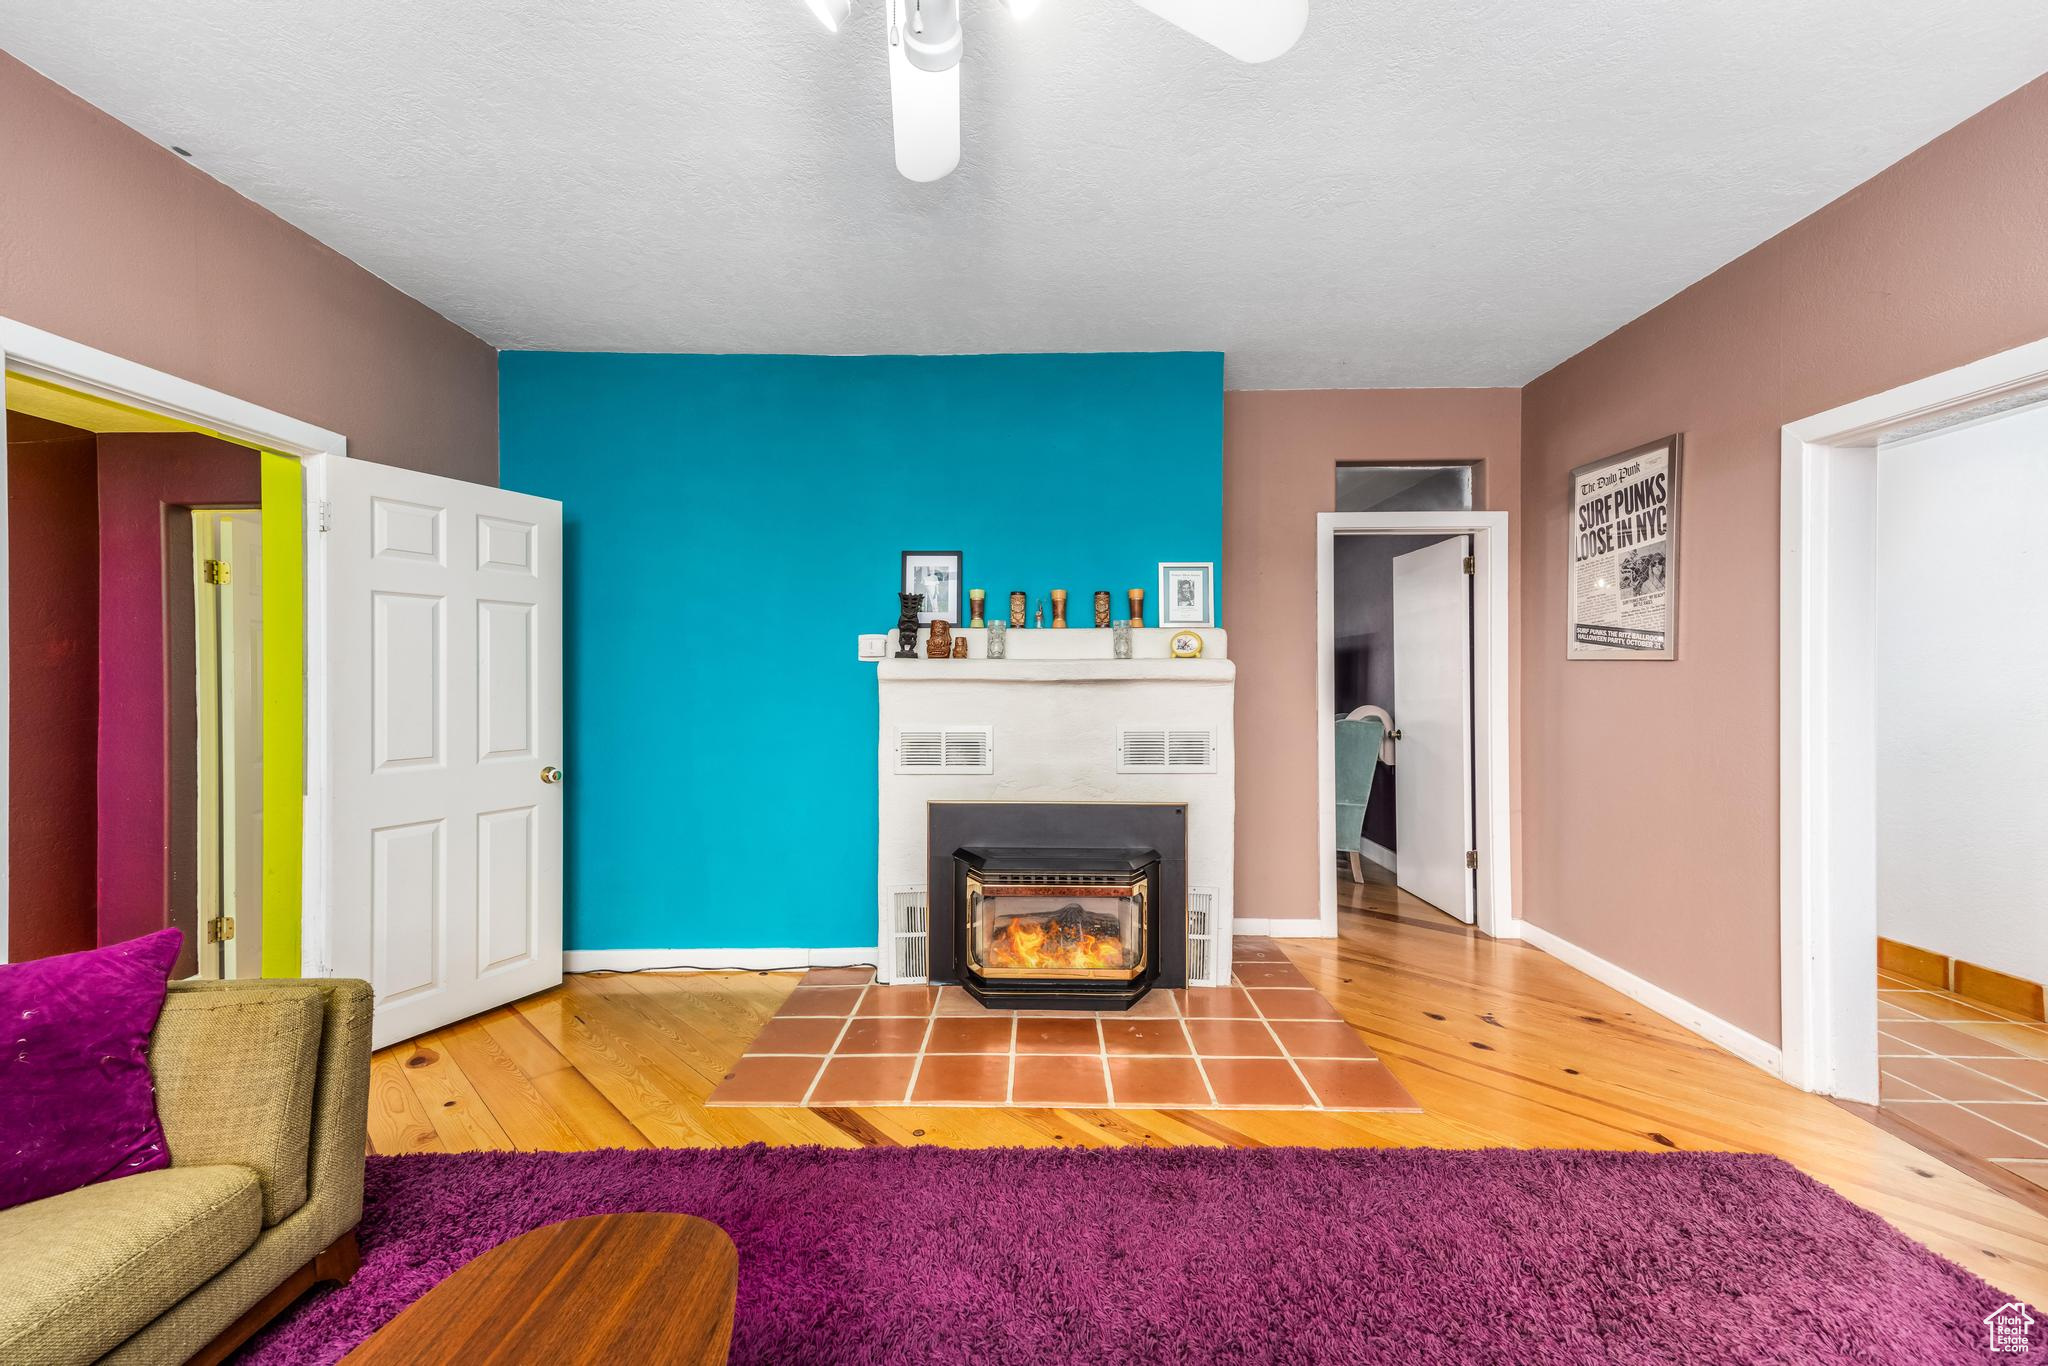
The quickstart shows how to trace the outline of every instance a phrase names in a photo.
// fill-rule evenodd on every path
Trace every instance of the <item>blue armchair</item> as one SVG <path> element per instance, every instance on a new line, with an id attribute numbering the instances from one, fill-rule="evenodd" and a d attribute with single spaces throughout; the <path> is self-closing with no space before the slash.
<path id="1" fill-rule="evenodd" d="M 1362 880 L 1361 857 L 1362 827 L 1385 733 L 1383 722 L 1376 717 L 1354 720 L 1341 718 L 1336 724 L 1336 849 L 1349 855 L 1354 880 Z"/>

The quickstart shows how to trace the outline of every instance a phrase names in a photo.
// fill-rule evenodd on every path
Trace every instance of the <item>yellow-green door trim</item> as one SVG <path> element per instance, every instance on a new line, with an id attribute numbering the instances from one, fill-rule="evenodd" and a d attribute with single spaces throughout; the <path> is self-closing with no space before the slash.
<path id="1" fill-rule="evenodd" d="M 261 454 L 262 566 L 264 585 L 262 645 L 263 739 L 262 976 L 298 977 L 302 962 L 305 729 L 305 610 L 304 468 L 300 459 L 264 450 Z"/>

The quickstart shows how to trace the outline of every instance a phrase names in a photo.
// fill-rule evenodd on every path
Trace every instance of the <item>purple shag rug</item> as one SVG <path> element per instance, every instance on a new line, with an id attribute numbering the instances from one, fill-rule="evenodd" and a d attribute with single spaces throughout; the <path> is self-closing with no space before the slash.
<path id="1" fill-rule="evenodd" d="M 317 1292 L 253 1343 L 244 1359 L 267 1366 L 333 1362 L 456 1268 L 517 1233 L 573 1216 L 640 1210 L 695 1213 L 725 1228 L 740 1252 L 734 1363 L 1383 1363 L 1789 1362 L 1793 1363 L 1986 1361 L 1984 1318 L 2008 1297 L 1773 1157 L 1498 1150 L 831 1150 L 747 1148 L 371 1157 L 359 1272 L 348 1287 Z"/>

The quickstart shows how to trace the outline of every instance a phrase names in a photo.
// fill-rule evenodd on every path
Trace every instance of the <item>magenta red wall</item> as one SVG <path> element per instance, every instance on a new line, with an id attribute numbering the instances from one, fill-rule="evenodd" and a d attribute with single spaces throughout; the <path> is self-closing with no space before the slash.
<path id="1" fill-rule="evenodd" d="M 259 504 L 260 468 L 256 452 L 206 437 L 180 434 L 100 435 L 16 415 L 9 422 L 10 766 L 10 959 L 19 960 L 131 938 L 169 924 L 197 924 L 194 860 L 173 855 L 196 840 L 192 803 L 172 801 L 173 784 L 197 785 L 191 762 L 174 763 L 174 731 L 188 749 L 197 743 L 190 724 L 174 724 L 195 705 L 189 689 L 176 690 L 194 667 L 188 644 L 174 666 L 172 638 L 191 639 L 190 578 L 167 572 L 174 542 L 190 557 L 190 535 L 178 536 L 189 508 Z M 194 946 L 189 943 L 180 972 L 195 969 Z"/>
<path id="2" fill-rule="evenodd" d="M 354 457 L 495 484 L 497 443 L 496 356 L 492 348 L 308 236 L 4 54 L 0 54 L 0 161 L 10 174 L 0 213 L 0 314 L 342 433 Z"/>
<path id="3" fill-rule="evenodd" d="M 1523 914 L 1532 921 L 1767 1040 L 1779 1039 L 1778 868 L 1778 553 L 1781 425 L 2048 334 L 2048 77 L 2017 92 L 1847 195 L 1530 384 L 1523 394 L 1523 606 Z M 1566 476 L 1572 466 L 1672 432 L 1685 433 L 1680 658 L 1674 662 L 1565 662 L 1563 649 Z"/>
<path id="4" fill-rule="evenodd" d="M 10 517 L 8 552 L 10 731 L 9 869 L 12 904 L 34 912 L 9 917 L 7 955 L 12 962 L 91 947 L 96 943 L 96 752 L 98 633 L 98 554 L 95 438 L 89 433 L 39 419 L 16 417 L 8 421 L 7 492 L 11 509 L 34 509 L 34 515 Z"/>
<path id="5" fill-rule="evenodd" d="M 167 623 L 172 610 L 167 594 L 192 591 L 187 579 L 166 580 L 167 518 L 190 508 L 260 504 L 260 468 L 257 453 L 203 436 L 183 434 L 108 435 L 99 437 L 99 571 L 98 930 L 101 943 L 117 942 L 164 927 L 173 896 L 191 898 L 194 888 L 172 886 Z"/>
<path id="6" fill-rule="evenodd" d="M 1236 740 L 1238 775 L 1237 914 L 1250 918 L 1316 918 L 1319 899 L 1319 811 L 1317 790 L 1316 513 L 1334 510 L 1336 466 L 1340 463 L 1475 463 L 1482 506 L 1519 514 L 1521 397 L 1517 390 L 1235 391 L 1225 395 L 1222 594 L 1238 678 Z M 1519 637 L 1519 604 L 1511 603 L 1510 646 Z"/>

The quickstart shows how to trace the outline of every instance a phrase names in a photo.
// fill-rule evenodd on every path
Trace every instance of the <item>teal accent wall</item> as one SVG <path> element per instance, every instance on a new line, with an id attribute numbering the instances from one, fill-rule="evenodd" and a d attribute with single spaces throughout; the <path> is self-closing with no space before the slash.
<path id="1" fill-rule="evenodd" d="M 968 586 L 986 588 L 992 609 L 1013 589 L 1067 588 L 1078 621 L 1096 588 L 1155 590 L 1159 561 L 1221 561 L 1223 356 L 1213 353 L 935 357 L 707 356 L 508 352 L 500 356 L 501 485 L 562 500 L 566 523 L 567 819 L 566 945 L 572 949 L 850 947 L 876 938 L 877 702 L 874 664 L 856 659 L 857 635 L 892 630 L 903 549 L 961 549 Z"/>

